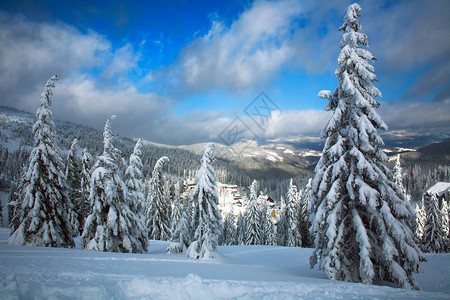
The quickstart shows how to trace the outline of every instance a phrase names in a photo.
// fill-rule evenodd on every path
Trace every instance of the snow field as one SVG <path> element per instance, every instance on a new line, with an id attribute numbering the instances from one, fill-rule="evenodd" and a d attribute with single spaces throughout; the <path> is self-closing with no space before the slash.
<path id="1" fill-rule="evenodd" d="M 425 272 L 415 276 L 423 291 L 417 291 L 394 288 L 385 286 L 367 285 L 327 280 L 323 272 L 309 269 L 309 258 L 313 249 L 273 246 L 224 246 L 218 248 L 218 258 L 211 260 L 200 260 L 190 259 L 182 254 L 169 254 L 165 252 L 168 242 L 150 240 L 148 253 L 142 254 L 114 253 L 58 248 L 12 246 L 7 243 L 10 231 L 6 228 L 0 228 L 0 299 L 174 299 L 450 299 L 450 254 L 432 254 L 426 255 L 429 262 L 422 264 Z"/>

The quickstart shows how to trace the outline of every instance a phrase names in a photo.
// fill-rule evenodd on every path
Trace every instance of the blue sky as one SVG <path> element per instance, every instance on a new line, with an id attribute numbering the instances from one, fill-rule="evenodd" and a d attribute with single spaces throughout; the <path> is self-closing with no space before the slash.
<path id="1" fill-rule="evenodd" d="M 317 97 L 317 91 L 324 89 L 334 90 L 338 82 L 334 76 L 341 34 L 338 30 L 350 1 L 309 1 L 299 0 L 265 1 L 3 1 L 0 5 L 0 93 L 2 104 L 33 112 L 37 108 L 40 93 L 47 79 L 57 72 L 62 78 L 62 84 L 56 87 L 52 109 L 56 118 L 101 128 L 109 114 L 117 114 L 114 129 L 121 134 L 169 144 L 186 144 L 216 140 L 224 128 L 237 117 L 245 119 L 244 108 L 261 92 L 265 92 L 284 112 L 269 121 L 267 129 L 259 135 L 268 139 L 319 135 L 330 115 L 323 110 L 326 103 Z M 379 112 L 394 133 L 401 135 L 437 135 L 445 139 L 450 131 L 450 59 L 450 37 L 450 1 L 369 1 L 359 2 L 363 9 L 361 23 L 370 43 L 370 51 L 379 59 L 374 64 L 379 83 L 375 84 L 383 93 Z"/>

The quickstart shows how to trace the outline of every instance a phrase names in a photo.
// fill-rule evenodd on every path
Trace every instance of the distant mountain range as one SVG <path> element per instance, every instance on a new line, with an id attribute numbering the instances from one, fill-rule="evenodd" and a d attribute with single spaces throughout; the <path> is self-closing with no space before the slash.
<path id="1" fill-rule="evenodd" d="M 321 153 L 323 142 L 320 138 L 312 137 L 294 137 L 261 141 L 250 141 L 230 146 L 216 143 L 217 158 L 225 164 L 232 164 L 237 168 L 244 169 L 259 176 L 286 178 L 308 173 L 312 171 Z M 13 150 L 20 147 L 31 148 L 33 143 L 31 128 L 34 121 L 34 114 L 8 107 L 0 106 L 0 146 Z M 396 153 L 403 153 L 402 157 L 410 163 L 421 161 L 432 162 L 440 161 L 444 164 L 450 164 L 450 140 L 438 143 L 434 143 L 421 148 L 413 146 L 422 144 L 424 139 L 417 141 L 408 140 L 406 143 L 404 139 L 394 140 L 395 135 L 388 134 L 383 137 L 387 145 L 385 150 L 388 155 L 393 157 Z M 62 151 L 67 151 L 73 139 L 77 137 L 80 141 L 79 146 L 88 148 L 95 153 L 100 153 L 102 149 L 102 135 L 101 131 L 83 125 L 61 121 L 55 121 L 58 132 L 59 143 Z M 153 149 L 158 148 L 160 153 L 165 149 L 171 149 L 172 155 L 181 156 L 186 156 L 183 151 L 188 151 L 198 156 L 202 154 L 205 143 L 180 146 L 172 146 L 145 141 L 145 146 Z M 124 154 L 129 153 L 134 145 L 134 140 L 122 136 L 118 141 L 124 150 Z"/>

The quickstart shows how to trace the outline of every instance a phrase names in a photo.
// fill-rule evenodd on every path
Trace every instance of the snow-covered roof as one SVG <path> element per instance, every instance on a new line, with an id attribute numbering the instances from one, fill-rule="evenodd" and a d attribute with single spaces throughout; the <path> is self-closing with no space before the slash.
<path id="1" fill-rule="evenodd" d="M 439 196 L 441 196 L 445 194 L 450 191 L 450 183 L 448 182 L 438 182 L 427 190 L 426 193 L 430 195 L 435 194 L 436 194 Z"/>

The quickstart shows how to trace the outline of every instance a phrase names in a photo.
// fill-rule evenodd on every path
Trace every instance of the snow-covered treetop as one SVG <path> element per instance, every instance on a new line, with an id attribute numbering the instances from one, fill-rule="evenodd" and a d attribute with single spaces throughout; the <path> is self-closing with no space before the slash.
<path id="1" fill-rule="evenodd" d="M 111 129 L 111 123 L 116 117 L 116 115 L 113 115 L 106 121 L 103 134 L 104 140 L 104 153 L 111 153 L 114 148 L 113 144 L 112 146 L 112 141 L 114 137 L 114 136 Z"/>
<path id="2" fill-rule="evenodd" d="M 347 13 L 345 17 L 344 18 L 344 24 L 338 29 L 348 33 L 350 30 L 357 31 L 361 28 L 361 26 L 357 18 L 361 16 L 361 12 L 362 10 L 359 4 L 355 3 L 350 5 L 349 5 L 347 9 Z"/>
<path id="3" fill-rule="evenodd" d="M 250 188 L 250 201 L 255 201 L 257 197 L 258 184 L 256 180 L 253 180 L 253 181 Z"/>
<path id="4" fill-rule="evenodd" d="M 78 140 L 76 139 L 74 139 L 69 150 L 68 157 L 72 157 L 72 158 L 76 157 L 77 148 Z"/>
<path id="5" fill-rule="evenodd" d="M 34 123 L 33 130 L 35 142 L 35 146 L 42 142 L 53 145 L 53 138 L 55 130 L 55 125 L 53 121 L 52 113 L 49 109 L 51 102 L 51 98 L 53 94 L 52 89 L 55 85 L 54 82 L 61 79 L 57 75 L 53 76 L 47 81 L 44 92 L 41 95 L 40 102 L 40 106 L 36 112 L 36 122 Z"/>
<path id="6" fill-rule="evenodd" d="M 214 161 L 215 157 L 215 145 L 212 143 L 208 143 L 204 149 L 203 155 L 201 159 L 201 166 L 196 176 L 196 184 L 199 189 L 204 189 L 208 190 L 216 196 L 215 188 L 216 184 L 216 177 L 214 168 L 211 166 Z"/>
<path id="7" fill-rule="evenodd" d="M 61 79 L 60 78 L 58 75 L 54 75 L 47 81 L 44 92 L 41 95 L 40 104 L 41 102 L 41 107 L 45 107 L 46 108 L 50 106 L 51 102 L 51 98 L 53 95 L 52 88 L 55 87 L 55 86 L 54 82 Z"/>
<path id="8" fill-rule="evenodd" d="M 215 157 L 215 151 L 216 153 L 215 145 L 212 143 L 208 143 L 205 147 L 203 156 L 201 160 L 202 165 L 205 164 L 210 164 L 214 161 Z"/>
<path id="9" fill-rule="evenodd" d="M 169 158 L 165 156 L 164 156 L 159 159 L 158 160 L 155 165 L 154 168 L 152 176 L 153 177 L 158 174 L 161 174 L 161 171 L 164 165 L 164 163 L 169 162 L 170 162 Z"/>
<path id="10" fill-rule="evenodd" d="M 136 168 L 142 169 L 143 165 L 141 160 L 140 157 L 142 154 L 141 147 L 142 149 L 142 140 L 143 139 L 139 138 L 135 145 L 133 152 L 130 157 L 130 164 L 129 168 L 133 166 L 134 167 L 138 167 Z"/>

